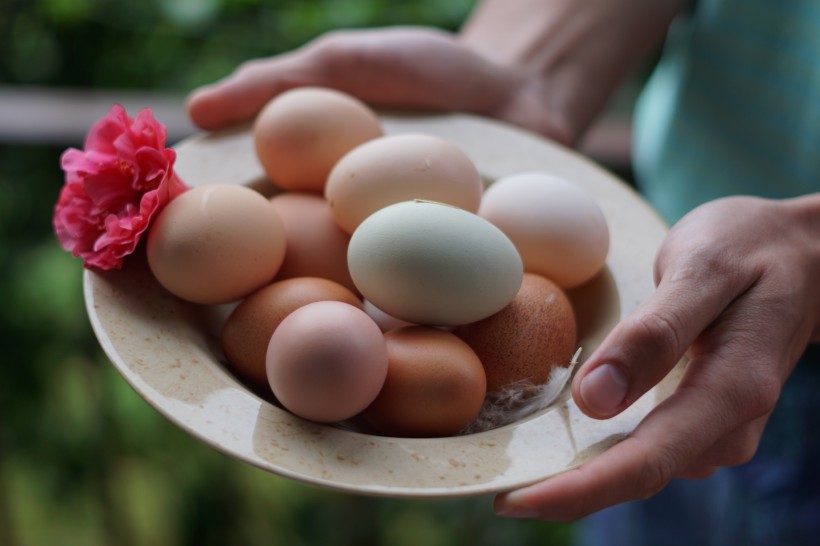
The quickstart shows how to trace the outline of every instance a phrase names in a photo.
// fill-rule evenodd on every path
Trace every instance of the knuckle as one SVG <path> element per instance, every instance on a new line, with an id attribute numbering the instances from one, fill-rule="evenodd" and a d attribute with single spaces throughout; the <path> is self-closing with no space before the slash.
<path id="1" fill-rule="evenodd" d="M 650 310 L 642 313 L 634 318 L 632 326 L 638 337 L 638 342 L 648 347 L 653 348 L 667 355 L 675 355 L 683 351 L 679 334 L 681 327 L 681 320 L 671 313 L 661 313 L 655 310 Z"/>
<path id="2" fill-rule="evenodd" d="M 725 393 L 736 415 L 736 418 L 745 422 L 752 421 L 768 414 L 773 410 L 779 399 L 782 387 L 781 382 L 774 371 L 775 363 L 767 360 L 750 365 L 741 361 L 730 366 L 734 367 L 743 366 L 745 370 L 733 370 L 733 374 L 737 377 L 742 377 L 743 381 L 732 382 L 732 393 Z"/>
<path id="3" fill-rule="evenodd" d="M 638 485 L 639 497 L 645 500 L 657 494 L 675 477 L 678 472 L 678 465 L 676 459 L 666 450 L 662 450 L 646 463 Z"/>
<path id="4" fill-rule="evenodd" d="M 756 441 L 745 441 L 735 448 L 731 454 L 727 456 L 725 461 L 722 461 L 722 466 L 740 466 L 745 464 L 752 460 L 757 451 L 757 447 L 758 445 Z"/>
<path id="5" fill-rule="evenodd" d="M 654 265 L 655 281 L 659 282 L 661 277 L 668 276 L 670 272 L 678 274 L 685 273 L 687 277 L 696 279 L 705 283 L 728 282 L 737 278 L 742 268 L 738 266 L 741 262 L 733 249 L 725 245 L 723 241 L 713 233 L 707 231 L 698 238 L 692 238 L 687 229 L 676 226 L 671 231 L 659 250 Z"/>
<path id="6" fill-rule="evenodd" d="M 309 53 L 320 59 L 331 59 L 337 56 L 347 54 L 352 46 L 351 39 L 355 37 L 350 30 L 336 29 L 325 33 L 308 43 L 305 49 Z"/>
<path id="7" fill-rule="evenodd" d="M 738 466 L 746 464 L 753 458 L 757 451 L 759 445 L 760 435 L 749 427 L 742 431 L 735 433 L 729 443 L 722 446 L 714 458 L 714 464 L 720 466 Z"/>
<path id="8" fill-rule="evenodd" d="M 240 78 L 251 78 L 264 70 L 265 61 L 262 59 L 251 59 L 240 63 L 235 71 L 235 75 Z"/>
<path id="9" fill-rule="evenodd" d="M 754 418 L 762 416 L 772 411 L 779 400 L 781 389 L 780 382 L 770 373 L 759 373 L 754 376 L 752 387 L 749 396 L 749 404 L 750 418 Z"/>
<path id="10" fill-rule="evenodd" d="M 372 61 L 367 54 L 367 48 L 363 47 L 362 36 L 355 34 L 351 31 L 345 30 L 331 30 L 309 43 L 304 50 L 304 59 L 317 70 L 325 75 L 332 81 L 338 83 L 349 76 L 348 72 L 362 70 L 363 65 L 367 65 Z"/>

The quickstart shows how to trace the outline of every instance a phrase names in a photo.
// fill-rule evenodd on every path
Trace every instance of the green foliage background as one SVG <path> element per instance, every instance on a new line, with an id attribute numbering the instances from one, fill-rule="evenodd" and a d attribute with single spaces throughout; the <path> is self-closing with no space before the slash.
<path id="1" fill-rule="evenodd" d="M 81 142 L 66 142 L 64 147 L 7 143 L 0 146 L 0 362 L 0 545 L 152 545 L 426 545 L 567 544 L 569 526 L 499 519 L 492 514 L 490 498 L 432 502 L 358 497 L 309 487 L 271 475 L 228 458 L 199 443 L 161 417 L 129 388 L 101 353 L 86 317 L 81 287 L 82 265 L 60 249 L 51 231 L 52 208 L 62 182 L 58 156 L 66 146 L 79 146 Z M 141 0 L 0 0 L 0 79 L 1 83 L 61 87 L 166 90 L 184 95 L 189 89 L 224 76 L 243 60 L 291 49 L 329 29 L 395 24 L 428 24 L 455 30 L 469 10 L 473 1 L 305 0 Z"/>

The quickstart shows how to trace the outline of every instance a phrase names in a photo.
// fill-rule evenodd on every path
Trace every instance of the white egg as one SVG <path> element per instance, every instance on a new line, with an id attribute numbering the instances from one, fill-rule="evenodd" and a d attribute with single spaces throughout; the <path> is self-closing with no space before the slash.
<path id="1" fill-rule="evenodd" d="M 603 212 L 590 194 L 572 182 L 543 173 L 522 173 L 498 179 L 485 191 L 478 214 L 500 228 L 514 243 L 522 258 L 525 270 L 548 278 L 563 288 L 569 288 L 580 285 L 594 277 L 604 266 L 609 247 L 609 231 Z"/>
<path id="2" fill-rule="evenodd" d="M 383 332 L 385 332 L 407 326 L 412 326 L 413 323 L 401 320 L 386 313 L 367 300 L 363 300 L 363 309 L 368 316 L 373 319 Z"/>

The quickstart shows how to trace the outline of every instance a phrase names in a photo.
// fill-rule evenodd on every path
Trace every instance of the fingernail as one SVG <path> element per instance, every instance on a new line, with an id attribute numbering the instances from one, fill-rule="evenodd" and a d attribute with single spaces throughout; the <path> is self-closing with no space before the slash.
<path id="1" fill-rule="evenodd" d="M 609 415 L 620 406 L 626 396 L 628 388 L 628 383 L 626 378 L 619 368 L 610 364 L 604 364 L 595 368 L 582 379 L 580 386 L 580 395 L 585 405 L 593 412 L 600 415 Z"/>

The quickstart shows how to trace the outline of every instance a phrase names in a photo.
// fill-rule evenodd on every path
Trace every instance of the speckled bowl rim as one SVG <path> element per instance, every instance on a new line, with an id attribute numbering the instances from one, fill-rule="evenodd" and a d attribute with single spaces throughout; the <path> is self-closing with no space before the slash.
<path id="1" fill-rule="evenodd" d="M 584 463 L 623 439 L 676 385 L 683 365 L 621 415 L 607 421 L 594 420 L 583 415 L 565 391 L 553 405 L 516 423 L 481 433 L 445 438 L 389 438 L 308 422 L 292 415 L 246 389 L 223 367 L 215 334 L 226 310 L 183 303 L 158 286 L 140 254 L 133 255 L 121 271 L 107 272 L 84 271 L 84 293 L 90 321 L 104 353 L 136 392 L 171 422 L 211 447 L 261 469 L 304 483 L 359 494 L 414 498 L 442 498 L 493 494 L 531 484 Z M 652 267 L 655 253 L 668 228 L 632 188 L 581 155 L 519 128 L 471 115 L 381 113 L 381 120 L 386 134 L 419 132 L 438 135 L 457 144 L 473 159 L 485 180 L 491 181 L 510 174 L 534 171 L 547 172 L 577 183 L 591 193 L 603 210 L 610 228 L 611 246 L 605 272 L 589 285 L 581 305 L 598 313 L 580 343 L 584 360 L 615 323 L 645 300 L 653 290 Z M 248 125 L 191 138 L 178 144 L 177 172 L 188 184 L 239 183 L 264 191 L 270 187 L 254 154 Z M 606 304 L 596 298 L 608 294 Z"/>

